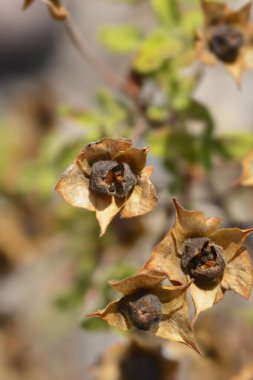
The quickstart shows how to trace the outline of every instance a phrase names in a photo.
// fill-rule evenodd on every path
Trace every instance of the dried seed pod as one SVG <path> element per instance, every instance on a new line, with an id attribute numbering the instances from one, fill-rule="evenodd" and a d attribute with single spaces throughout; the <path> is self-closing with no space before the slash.
<path id="1" fill-rule="evenodd" d="M 56 191 L 69 203 L 74 206 L 83 208 L 96 212 L 97 219 L 101 228 L 101 235 L 103 235 L 112 219 L 119 213 L 122 218 L 127 218 L 144 214 L 150 211 L 156 206 L 157 200 L 156 192 L 155 188 L 149 179 L 152 173 L 152 167 L 145 167 L 146 163 L 146 158 L 149 148 L 134 148 L 131 140 L 123 139 L 118 139 L 104 138 L 96 142 L 86 145 L 77 156 L 75 161 L 69 166 L 60 179 L 56 187 Z"/>
<path id="2" fill-rule="evenodd" d="M 163 274 L 155 273 L 151 271 L 143 270 L 133 276 L 120 281 L 109 281 L 110 285 L 117 290 L 123 293 L 123 297 L 116 301 L 112 302 L 105 308 L 89 315 L 89 317 L 97 317 L 102 319 L 111 325 L 125 331 L 134 327 L 143 331 L 150 331 L 159 337 L 173 341 L 184 343 L 199 353 L 199 350 L 196 344 L 188 314 L 188 307 L 185 295 L 189 284 L 181 286 L 160 286 L 161 282 L 167 277 Z"/>
<path id="3" fill-rule="evenodd" d="M 234 63 L 238 57 L 240 50 L 244 43 L 244 37 L 241 31 L 230 25 L 218 25 L 215 29 L 208 43 L 210 51 L 214 53 L 216 57 L 225 63 Z"/>
<path id="4" fill-rule="evenodd" d="M 191 277 L 200 288 L 211 287 L 216 284 L 220 281 L 223 275 L 225 267 L 225 262 L 222 256 L 222 248 L 215 244 L 211 242 L 211 240 L 207 238 L 192 238 L 185 241 L 182 251 L 181 264 L 183 271 Z"/>
<path id="5" fill-rule="evenodd" d="M 137 182 L 137 178 L 131 170 L 127 163 L 119 163 L 115 161 L 107 160 L 109 161 L 98 161 L 93 164 L 91 168 L 91 172 L 89 180 L 89 186 L 90 190 L 98 194 L 103 195 L 115 196 L 120 198 L 125 196 L 129 194 Z"/>
<path id="6" fill-rule="evenodd" d="M 249 255 L 243 244 L 245 240 L 253 230 L 253 229 L 241 230 L 238 228 L 219 228 L 220 221 L 219 218 L 206 218 L 202 212 L 196 211 L 189 211 L 185 209 L 174 198 L 174 203 L 176 210 L 176 221 L 163 240 L 154 249 L 149 260 L 144 267 L 147 270 L 151 270 L 157 272 L 166 273 L 170 281 L 174 284 L 186 284 L 190 279 L 193 280 L 189 288 L 195 307 L 195 320 L 199 313 L 211 307 L 222 300 L 227 290 L 233 290 L 242 296 L 247 299 L 250 294 L 253 282 L 253 276 L 252 267 Z"/>
<path id="7" fill-rule="evenodd" d="M 251 1 L 237 11 L 231 9 L 226 4 L 202 0 L 202 6 L 204 17 L 204 25 L 202 29 L 197 31 L 195 37 L 197 57 L 204 63 L 211 66 L 216 65 L 218 61 L 221 61 L 237 83 L 240 83 L 242 72 L 246 69 L 252 69 L 253 65 L 252 54 L 253 56 L 252 39 L 252 28 L 250 22 Z"/>
<path id="8" fill-rule="evenodd" d="M 146 331 L 150 330 L 153 331 L 157 328 L 162 318 L 162 305 L 158 297 L 144 289 L 142 289 L 136 293 L 132 295 L 127 296 L 123 298 L 120 304 L 120 309 L 126 318 L 129 322 L 131 324 L 138 329 Z"/>

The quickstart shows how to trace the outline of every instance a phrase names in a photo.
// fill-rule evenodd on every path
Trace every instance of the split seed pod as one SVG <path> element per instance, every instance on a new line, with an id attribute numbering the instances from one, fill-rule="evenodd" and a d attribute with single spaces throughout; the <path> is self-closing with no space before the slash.
<path id="1" fill-rule="evenodd" d="M 176 221 L 174 225 L 162 241 L 154 249 L 149 260 L 144 267 L 145 269 L 163 273 L 166 273 L 170 281 L 174 284 L 186 284 L 191 280 L 192 282 L 189 288 L 195 307 L 195 319 L 200 312 L 212 307 L 214 303 L 220 302 L 227 290 L 233 290 L 242 296 L 247 299 L 251 291 L 253 280 L 253 276 L 251 263 L 249 255 L 243 243 L 253 229 L 241 230 L 238 228 L 219 228 L 220 218 L 206 218 L 202 212 L 185 210 L 174 198 L 174 203 L 176 210 Z"/>
<path id="2" fill-rule="evenodd" d="M 251 2 L 236 11 L 230 9 L 226 4 L 206 1 L 202 0 L 202 7 L 204 15 L 204 26 L 202 30 L 197 31 L 196 36 L 196 43 L 197 57 L 203 62 L 208 65 L 216 65 L 218 61 L 222 62 L 231 75 L 233 76 L 237 83 L 240 83 L 241 75 L 244 69 L 253 68 L 253 53 L 251 40 L 250 19 Z"/>
<path id="3" fill-rule="evenodd" d="M 97 317 L 107 321 L 107 323 L 124 331 L 134 328 L 144 331 L 149 331 L 159 337 L 172 341 L 184 343 L 199 353 L 199 350 L 195 341 L 188 314 L 188 306 L 186 300 L 186 291 L 189 284 L 181 286 L 160 286 L 161 282 L 167 277 L 163 274 L 157 274 L 144 270 L 133 276 L 121 281 L 110 281 L 109 284 L 124 295 L 122 298 L 109 304 L 106 308 L 89 315 L 89 317 Z"/>
<path id="4" fill-rule="evenodd" d="M 152 173 L 152 167 L 145 167 L 146 163 L 146 158 L 149 148 L 142 149 L 133 147 L 131 140 L 123 139 L 118 139 L 104 138 L 97 142 L 91 143 L 85 146 L 78 155 L 74 162 L 69 166 L 60 179 L 56 187 L 56 191 L 69 203 L 73 206 L 84 208 L 91 211 L 95 211 L 101 230 L 100 236 L 104 234 L 109 224 L 118 212 L 122 218 L 127 218 L 142 215 L 150 211 L 156 206 L 157 200 L 156 191 L 154 185 L 150 182 L 149 178 Z"/>

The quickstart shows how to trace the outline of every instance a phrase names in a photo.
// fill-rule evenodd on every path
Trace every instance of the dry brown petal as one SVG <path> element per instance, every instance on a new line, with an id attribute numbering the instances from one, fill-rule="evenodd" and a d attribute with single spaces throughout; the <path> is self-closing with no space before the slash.
<path id="1" fill-rule="evenodd" d="M 228 22 L 239 25 L 243 27 L 247 27 L 247 26 L 250 21 L 250 16 L 252 4 L 252 1 L 249 1 L 249 3 L 240 8 L 238 11 L 233 11 L 228 14 L 227 19 Z"/>
<path id="2" fill-rule="evenodd" d="M 110 280 L 109 283 L 113 288 L 125 295 L 127 295 L 135 292 L 139 289 L 142 288 L 149 289 L 147 288 L 152 288 L 157 285 L 161 283 L 166 277 L 166 274 L 156 273 L 144 269 L 135 275 L 120 281 L 114 280 Z"/>
<path id="3" fill-rule="evenodd" d="M 253 186 L 253 151 L 252 151 L 243 159 L 242 164 L 242 174 L 240 180 L 239 178 L 239 183 L 244 186 Z"/>
<path id="4" fill-rule="evenodd" d="M 110 159 L 114 160 L 115 156 L 120 152 L 124 151 L 132 146 L 132 141 L 127 139 L 114 139 L 107 137 L 100 139 L 99 141 L 92 144 L 96 149 L 100 149 L 107 153 L 109 155 Z"/>
<path id="5" fill-rule="evenodd" d="M 170 280 L 174 284 L 183 284 L 187 282 L 186 275 L 182 272 L 181 265 L 181 257 L 179 256 L 175 246 L 175 240 L 171 229 L 165 237 L 153 250 L 150 258 L 145 265 L 144 268 L 148 270 L 152 270 L 157 271 L 162 273 L 165 272 Z"/>
<path id="6" fill-rule="evenodd" d="M 130 327 L 127 323 L 127 322 L 119 307 L 119 301 L 121 300 L 117 300 L 108 304 L 106 308 L 97 311 L 86 316 L 89 317 L 97 317 L 105 321 L 110 325 L 118 328 L 119 329 L 123 331 L 127 331 Z"/>
<path id="7" fill-rule="evenodd" d="M 209 1 L 201 0 L 202 7 L 205 19 L 206 24 L 211 24 L 211 25 L 224 17 L 224 15 L 228 12 L 228 8 L 226 4 Z"/>
<path id="8" fill-rule="evenodd" d="M 223 279 L 221 284 L 223 291 L 229 290 L 233 290 L 240 295 L 247 299 L 249 298 L 251 292 L 253 281 L 253 277 L 252 266 L 250 258 L 248 253 L 245 249 L 244 251 L 240 253 L 235 257 L 227 264 Z"/>
<path id="9" fill-rule="evenodd" d="M 192 299 L 194 304 L 195 310 L 195 314 L 193 323 L 195 322 L 200 312 L 204 311 L 212 307 L 217 300 L 218 300 L 217 296 L 220 289 L 220 284 L 211 289 L 207 289 L 205 290 L 201 289 L 193 283 L 192 283 L 190 287 L 190 291 Z"/>
<path id="10" fill-rule="evenodd" d="M 156 207 L 157 201 L 157 197 L 156 190 L 154 186 L 149 179 L 143 176 L 138 179 L 138 182 L 135 186 L 125 205 L 120 214 L 122 218 L 127 218 L 141 215 L 145 214 L 149 212 Z"/>
<path id="11" fill-rule="evenodd" d="M 96 214 L 96 217 L 100 226 L 101 231 L 100 233 L 100 237 L 105 233 L 108 226 L 111 222 L 113 218 L 114 218 L 124 205 L 127 199 L 123 198 L 118 198 L 106 196 L 94 196 L 94 202 Z"/>
<path id="12" fill-rule="evenodd" d="M 23 8 L 24 10 L 28 8 L 34 1 L 35 0 L 24 0 Z"/>
<path id="13" fill-rule="evenodd" d="M 119 162 L 124 162 L 128 163 L 135 174 L 139 174 L 142 171 L 146 164 L 146 159 L 148 151 L 149 153 L 150 147 L 145 148 L 141 149 L 133 147 L 131 147 L 119 153 L 115 156 L 114 155 L 114 160 L 118 161 Z"/>
<path id="14" fill-rule="evenodd" d="M 73 206 L 78 207 L 84 208 L 91 211 L 95 211 L 95 206 L 92 198 L 89 191 L 89 180 L 85 177 L 77 164 L 76 160 L 74 163 L 70 165 L 63 174 L 56 186 L 55 189 L 62 197 L 66 201 Z"/>
<path id="15" fill-rule="evenodd" d="M 240 85 L 242 76 L 242 74 L 245 68 L 243 62 L 242 57 L 239 57 L 239 59 L 237 59 L 236 63 L 232 64 L 226 64 L 225 66 L 228 71 L 230 74 L 234 79 L 237 84 Z"/>
<path id="16" fill-rule="evenodd" d="M 176 222 L 174 228 L 175 232 L 173 233 L 183 235 L 184 239 L 188 238 L 201 237 L 209 236 L 212 233 L 217 230 L 221 222 L 220 218 L 205 218 L 203 212 L 197 211 L 189 211 L 183 208 L 176 199 L 173 199 L 174 205 L 176 209 L 177 214 L 176 218 Z"/>
<path id="17" fill-rule="evenodd" d="M 240 228 L 222 228 L 213 233 L 210 237 L 211 240 L 216 244 L 222 247 L 223 249 L 223 257 L 225 258 L 226 262 L 230 262 L 242 246 L 247 237 L 251 234 L 253 230 L 252 229 L 242 230 L 238 229 Z"/>

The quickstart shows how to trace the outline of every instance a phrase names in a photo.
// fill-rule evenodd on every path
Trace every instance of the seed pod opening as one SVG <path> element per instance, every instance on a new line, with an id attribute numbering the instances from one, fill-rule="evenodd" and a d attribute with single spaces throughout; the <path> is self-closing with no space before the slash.
<path id="1" fill-rule="evenodd" d="M 121 300 L 120 309 L 129 323 L 130 324 L 138 329 L 146 331 L 154 331 L 158 326 L 162 318 L 162 305 L 158 297 L 150 292 L 149 294 L 147 290 L 141 290 L 136 293 L 125 297 Z"/>
<path id="2" fill-rule="evenodd" d="M 234 63 L 238 57 L 240 48 L 244 45 L 244 39 L 243 35 L 239 30 L 234 27 L 230 25 L 224 25 L 216 26 L 212 36 L 209 41 L 209 47 L 210 51 L 216 55 L 216 57 L 225 63 Z"/>
<path id="3" fill-rule="evenodd" d="M 201 288 L 206 288 L 214 286 L 219 282 L 223 275 L 225 267 L 225 262 L 222 256 L 222 248 L 215 244 L 211 242 L 211 240 L 207 238 L 194 238 L 186 240 L 182 251 L 181 266 L 183 271 L 193 279 L 194 279 L 196 284 Z"/>
<path id="4" fill-rule="evenodd" d="M 126 163 L 118 163 L 117 161 L 109 160 L 104 161 L 99 161 L 95 162 L 92 166 L 91 171 L 89 182 L 89 186 L 90 190 L 98 194 L 102 195 L 106 195 L 115 196 L 120 198 L 125 196 L 130 193 L 133 188 L 137 183 L 137 179 L 131 170 L 129 165 Z"/>

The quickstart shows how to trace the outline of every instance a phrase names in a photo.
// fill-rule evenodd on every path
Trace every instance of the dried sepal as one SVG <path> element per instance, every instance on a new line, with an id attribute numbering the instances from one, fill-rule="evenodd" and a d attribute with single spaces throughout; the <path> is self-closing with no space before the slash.
<path id="1" fill-rule="evenodd" d="M 152 172 L 151 167 L 145 168 L 146 157 L 150 147 L 142 149 L 133 147 L 131 140 L 123 139 L 112 139 L 106 137 L 94 143 L 86 145 L 77 156 L 75 160 L 64 173 L 57 184 L 55 189 L 67 202 L 76 207 L 81 207 L 96 212 L 96 216 L 101 229 L 101 235 L 103 235 L 112 219 L 119 213 L 123 218 L 127 218 L 144 214 L 152 210 L 156 205 L 157 201 L 156 190 L 149 178 Z"/>
<path id="2" fill-rule="evenodd" d="M 184 343 L 199 353 L 199 350 L 195 341 L 188 315 L 188 308 L 185 295 L 189 284 L 181 286 L 160 286 L 165 277 L 164 274 L 144 270 L 133 276 L 121 281 L 109 281 L 110 285 L 124 294 L 122 298 L 109 304 L 106 308 L 89 315 L 89 317 L 98 317 L 104 320 L 110 324 L 124 331 L 133 328 L 133 327 L 143 331 L 149 331 L 162 338 L 177 342 Z"/>
<path id="3" fill-rule="evenodd" d="M 236 11 L 229 8 L 226 4 L 206 1 L 202 0 L 202 6 L 204 17 L 204 26 L 202 30 L 197 32 L 195 37 L 197 57 L 204 63 L 211 66 L 215 65 L 218 61 L 222 62 L 238 84 L 240 83 L 242 72 L 246 69 L 253 68 L 252 60 L 247 57 L 252 56 L 251 36 L 250 27 L 250 12 L 252 3 L 250 2 L 238 10 Z"/>
<path id="4" fill-rule="evenodd" d="M 47 4 L 49 11 L 52 17 L 57 20 L 65 20 L 68 16 L 68 15 L 67 11 L 63 5 L 62 5 L 60 0 L 42 0 L 43 2 Z M 23 8 L 24 10 L 28 8 L 34 1 L 35 0 L 24 0 Z"/>
<path id="5" fill-rule="evenodd" d="M 251 262 L 248 254 L 243 245 L 245 240 L 253 230 L 253 229 L 241 230 L 238 228 L 219 228 L 220 220 L 217 218 L 206 218 L 202 212 L 196 211 L 189 211 L 185 209 L 174 199 L 174 203 L 176 210 L 176 221 L 163 240 L 154 248 L 150 258 L 144 266 L 145 269 L 157 272 L 166 273 L 170 281 L 174 284 L 187 284 L 191 279 L 192 283 L 189 288 L 195 307 L 195 320 L 200 312 L 212 307 L 213 304 L 221 301 L 224 295 L 227 290 L 233 290 L 245 298 L 249 297 L 253 281 Z"/>
<path id="6" fill-rule="evenodd" d="M 252 151 L 246 155 L 242 162 L 242 174 L 238 182 L 242 185 L 245 186 L 253 187 L 253 151 Z"/>
<path id="7" fill-rule="evenodd" d="M 24 0 L 23 6 L 23 10 L 27 9 L 34 1 L 35 0 Z"/>

